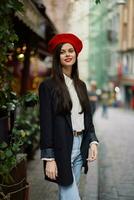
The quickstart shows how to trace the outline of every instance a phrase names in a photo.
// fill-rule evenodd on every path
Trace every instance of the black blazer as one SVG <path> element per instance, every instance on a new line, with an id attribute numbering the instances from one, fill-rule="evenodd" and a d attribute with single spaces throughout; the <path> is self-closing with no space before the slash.
<path id="1" fill-rule="evenodd" d="M 71 166 L 71 155 L 73 140 L 72 126 L 71 121 L 71 117 L 69 113 L 68 115 L 62 114 L 56 114 L 55 111 L 55 101 L 56 103 L 55 94 L 56 90 L 55 89 L 55 83 L 53 79 L 49 78 L 40 84 L 39 90 L 40 108 L 40 128 L 41 132 L 40 139 L 41 157 L 54 157 L 57 164 L 58 172 L 58 176 L 56 180 L 56 181 L 50 179 L 46 176 L 45 175 L 45 179 L 58 183 L 58 184 L 66 186 L 72 184 L 73 180 L 73 178 Z M 94 126 L 92 122 L 91 109 L 89 111 L 84 113 L 84 120 L 85 130 L 83 134 L 83 137 L 81 147 L 81 151 L 83 162 L 83 167 L 85 167 L 85 173 L 86 173 L 88 169 L 86 160 L 88 155 L 89 144 L 93 141 L 97 141 L 98 143 L 98 140 L 95 134 Z M 83 88 L 88 98 L 86 86 L 84 82 L 82 82 Z M 46 162 L 44 160 L 44 168 Z"/>

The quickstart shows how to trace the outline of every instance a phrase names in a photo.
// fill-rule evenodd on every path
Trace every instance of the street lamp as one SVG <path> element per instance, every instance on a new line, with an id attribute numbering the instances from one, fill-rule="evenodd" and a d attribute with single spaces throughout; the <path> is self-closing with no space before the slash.
<path id="1" fill-rule="evenodd" d="M 119 5 L 123 4 L 126 4 L 126 0 L 117 0 L 117 4 L 121 4 Z"/>

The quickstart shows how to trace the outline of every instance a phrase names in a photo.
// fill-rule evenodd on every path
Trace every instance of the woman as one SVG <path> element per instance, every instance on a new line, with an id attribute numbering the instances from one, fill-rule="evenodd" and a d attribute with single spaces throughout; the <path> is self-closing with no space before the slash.
<path id="1" fill-rule="evenodd" d="M 50 181 L 58 183 L 59 189 L 59 200 L 80 200 L 79 192 L 78 187 L 82 165 L 85 169 L 85 173 L 88 171 L 87 161 L 92 161 L 96 159 L 97 155 L 97 146 L 98 142 L 93 125 L 90 107 L 86 87 L 84 82 L 79 79 L 77 61 L 77 57 L 81 50 L 83 45 L 81 41 L 78 37 L 73 34 L 69 33 L 64 33 L 62 34 L 58 34 L 51 39 L 48 45 L 49 52 L 53 54 L 53 66 L 52 77 L 42 82 L 39 88 L 40 106 L 40 112 L 41 142 L 40 144 L 41 148 L 41 157 L 44 162 L 44 166 L 45 178 Z"/>

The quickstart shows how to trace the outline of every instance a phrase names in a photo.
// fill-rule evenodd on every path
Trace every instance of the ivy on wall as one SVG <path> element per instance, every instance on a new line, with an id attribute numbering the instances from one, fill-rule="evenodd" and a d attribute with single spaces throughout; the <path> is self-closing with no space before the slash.
<path id="1" fill-rule="evenodd" d="M 7 60 L 7 54 L 8 50 L 13 48 L 14 46 L 14 42 L 18 40 L 18 38 L 16 34 L 15 33 L 12 20 L 13 18 L 13 14 L 17 11 L 21 11 L 23 6 L 21 2 L 18 1 L 20 0 L 0 0 L 0 67 L 4 66 Z"/>
<path id="2" fill-rule="evenodd" d="M 23 7 L 23 4 L 18 1 L 20 0 L 0 0 L 0 113 L 3 115 L 5 112 L 7 115 L 7 112 L 15 109 L 15 104 L 14 104 L 16 100 L 16 95 L 12 92 L 11 83 L 12 78 L 13 78 L 11 73 L 6 66 L 8 55 L 9 50 L 12 50 L 14 47 L 14 43 L 18 40 L 18 36 L 16 34 L 14 30 L 13 17 L 15 12 L 18 11 L 22 11 Z"/>
<path id="3" fill-rule="evenodd" d="M 101 3 L 101 0 L 95 0 L 96 4 Z"/>

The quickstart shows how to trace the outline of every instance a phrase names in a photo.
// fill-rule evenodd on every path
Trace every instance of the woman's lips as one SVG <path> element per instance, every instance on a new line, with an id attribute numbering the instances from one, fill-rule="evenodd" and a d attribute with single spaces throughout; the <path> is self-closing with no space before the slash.
<path id="1" fill-rule="evenodd" d="M 72 61 L 72 58 L 68 58 L 63 61 L 68 62 Z"/>

